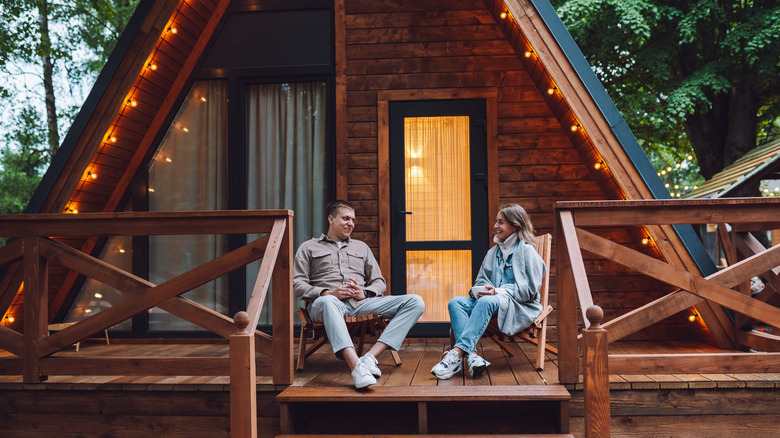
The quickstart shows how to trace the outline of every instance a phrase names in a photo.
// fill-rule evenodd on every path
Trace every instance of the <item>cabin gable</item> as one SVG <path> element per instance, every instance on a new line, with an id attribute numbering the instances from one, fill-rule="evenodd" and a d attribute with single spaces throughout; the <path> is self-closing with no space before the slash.
<path id="1" fill-rule="evenodd" d="M 232 91 L 245 75 L 265 75 L 283 81 L 301 70 L 328 78 L 329 152 L 327 174 L 334 196 L 354 203 L 361 221 L 355 237 L 371 245 L 387 277 L 391 268 L 391 217 L 389 172 L 388 107 L 398 101 L 484 100 L 486 112 L 488 211 L 482 212 L 490 225 L 500 204 L 516 201 L 527 209 L 539 234 L 554 231 L 554 202 L 573 200 L 645 199 L 660 196 L 646 158 L 625 145 L 627 136 L 635 142 L 614 108 L 594 98 L 589 79 L 580 74 L 550 28 L 561 24 L 547 22 L 536 7 L 550 7 L 544 2 L 460 0 L 419 2 L 408 0 L 335 0 L 332 6 L 283 10 L 263 15 L 263 1 L 210 0 L 194 2 L 142 2 L 136 17 L 101 77 L 62 147 L 67 153 L 56 159 L 31 205 L 31 213 L 113 211 L 123 208 L 134 188 L 134 179 L 145 169 L 194 80 L 228 79 Z M 668 287 L 634 275 L 626 269 L 586 255 L 586 262 L 596 273 L 591 286 L 608 318 L 642 305 L 668 292 Z M 660 258 L 691 267 L 696 264 L 671 226 L 610 230 L 608 238 Z M 50 267 L 50 319 L 54 319 L 76 288 L 79 276 L 58 266 Z M 645 337 L 709 336 L 679 329 L 683 316 L 674 317 L 643 332 Z M 4 277 L 3 309 L 18 315 L 23 293 L 15 294 L 20 279 L 11 272 Z M 333 17 L 333 38 L 306 38 L 306 31 L 321 25 L 323 14 Z M 97 238 L 67 242 L 89 254 L 97 251 L 102 243 Z M 262 41 L 283 37 L 295 51 L 282 51 Z M 231 121 L 232 142 L 243 142 L 240 124 Z M 664 243 L 643 246 L 642 239 Z M 247 44 L 231 44 L 244 36 Z M 556 291 L 553 260 L 552 291 Z"/>

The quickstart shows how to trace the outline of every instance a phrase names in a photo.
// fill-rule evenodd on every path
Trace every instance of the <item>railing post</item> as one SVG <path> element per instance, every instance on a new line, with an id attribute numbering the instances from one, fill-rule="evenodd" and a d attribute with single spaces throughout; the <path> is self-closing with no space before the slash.
<path id="1" fill-rule="evenodd" d="M 577 337 L 577 293 L 573 277 L 573 272 L 564 229 L 561 219 L 561 210 L 556 210 L 556 216 L 554 242 L 556 243 L 556 255 L 555 260 L 557 276 L 558 335 L 559 359 L 559 382 L 564 383 L 577 383 L 579 374 L 579 355 Z"/>
<path id="2" fill-rule="evenodd" d="M 23 313 L 24 311 L 23 379 L 24 383 L 38 383 L 47 378 L 40 375 L 39 363 L 40 355 L 40 342 L 47 333 L 48 321 L 48 283 L 47 260 L 41 256 L 39 237 L 23 237 L 22 242 L 24 296 Z"/>
<path id="3" fill-rule="evenodd" d="M 238 331 L 230 337 L 230 415 L 231 437 L 238 438 L 257 438 L 257 405 L 256 382 L 256 368 L 254 330 L 248 332 L 249 318 L 247 312 L 238 312 L 233 319 Z"/>
<path id="4" fill-rule="evenodd" d="M 293 315 L 293 291 L 292 287 L 293 267 L 293 224 L 292 213 L 287 219 L 275 266 L 272 274 L 273 330 L 273 362 L 272 367 L 273 383 L 279 385 L 288 385 L 292 383 L 294 378 L 293 360 L 294 356 Z"/>
<path id="5" fill-rule="evenodd" d="M 590 326 L 583 331 L 584 349 L 584 392 L 585 438 L 591 438 L 610 437 L 610 416 L 609 383 L 607 342 L 607 332 L 599 325 L 603 317 L 603 310 L 598 306 L 593 305 L 586 310 L 586 316 L 590 322 Z"/>

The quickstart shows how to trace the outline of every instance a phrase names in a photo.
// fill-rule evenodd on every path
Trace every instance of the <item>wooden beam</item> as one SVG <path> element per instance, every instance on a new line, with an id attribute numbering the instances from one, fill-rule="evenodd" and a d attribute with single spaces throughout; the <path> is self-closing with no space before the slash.
<path id="1" fill-rule="evenodd" d="M 8 237 L 45 236 L 67 237 L 131 235 L 135 236 L 158 235 L 244 234 L 258 233 L 263 234 L 268 232 L 277 218 L 290 216 L 292 212 L 288 210 L 216 210 L 212 211 L 160 212 L 127 213 L 123 212 L 64 214 L 8 215 L 0 215 L 0 236 Z"/>
<path id="2" fill-rule="evenodd" d="M 5 350 L 17 356 L 22 357 L 24 348 L 24 340 L 23 335 L 5 326 L 0 326 L 0 348 Z"/>
<path id="3" fill-rule="evenodd" d="M 721 285 L 722 284 L 737 284 L 780 263 L 780 245 L 763 253 L 749 258 L 722 271 L 718 283 L 710 281 L 615 243 L 582 229 L 577 229 L 577 234 L 580 239 L 582 249 L 633 269 L 643 274 L 683 289 L 736 311 L 750 315 L 772 324 L 780 324 L 780 310 Z"/>
<path id="4" fill-rule="evenodd" d="M 737 334 L 737 340 L 740 344 L 748 347 L 754 349 L 767 352 L 780 352 L 780 336 L 754 330 L 746 331 L 739 330 Z"/>
<path id="5" fill-rule="evenodd" d="M 741 373 L 780 373 L 780 353 L 713 353 L 711 354 L 655 354 L 647 355 L 621 354 L 609 355 L 609 369 L 611 374 L 718 374 Z"/>
<path id="6" fill-rule="evenodd" d="M 129 299 L 102 311 L 64 330 L 49 336 L 41 342 L 41 353 L 45 356 L 68 346 L 92 334 L 106 329 L 136 314 L 154 307 L 167 300 L 216 279 L 261 257 L 262 253 L 256 246 L 250 243 L 180 275 L 159 285 L 130 297 Z"/>
<path id="7" fill-rule="evenodd" d="M 704 300 L 700 297 L 686 291 L 678 290 L 673 292 L 636 309 L 626 313 L 603 324 L 603 327 L 607 330 L 609 343 L 614 342 L 656 323 L 685 309 L 694 306 Z"/>
<path id="8" fill-rule="evenodd" d="M 767 217 L 780 215 L 780 198 L 733 198 L 735 199 L 675 200 L 611 201 L 559 202 L 560 208 L 571 210 L 579 227 L 604 227 L 627 226 L 640 224 L 647 225 L 691 224 L 731 223 L 733 227 L 735 223 L 764 223 Z"/>
<path id="9" fill-rule="evenodd" d="M 101 260 L 80 252 L 68 246 L 52 240 L 44 240 L 41 245 L 42 253 L 45 257 L 62 265 L 72 270 L 130 295 L 136 295 L 157 286 L 153 283 L 111 265 Z M 235 326 L 232 319 L 204 306 L 182 297 L 177 296 L 160 303 L 157 307 L 194 324 L 220 335 L 227 339 L 235 332 Z M 263 348 L 257 348 L 261 353 L 270 357 L 272 345 L 271 337 L 257 330 L 255 342 Z M 268 235 L 255 241 L 258 247 L 263 247 L 268 239 Z"/>
<path id="10" fill-rule="evenodd" d="M 48 324 L 47 317 L 48 301 L 47 297 L 48 285 L 48 275 L 46 259 L 40 253 L 40 239 L 33 237 L 24 237 L 22 242 L 25 294 L 24 317 L 24 332 L 23 357 L 24 363 L 23 382 L 28 383 L 38 383 L 42 380 L 45 380 L 39 368 L 39 360 L 42 355 L 40 342 L 47 334 L 47 328 Z"/>
<path id="11" fill-rule="evenodd" d="M 587 329 L 589 323 L 585 315 L 586 310 L 594 305 L 591 291 L 590 291 L 581 251 L 581 246 L 578 240 L 578 234 L 571 213 L 565 210 L 558 213 L 561 222 L 562 232 L 562 237 L 565 241 L 566 255 L 571 264 L 573 280 L 580 307 L 581 315 Z"/>
<path id="12" fill-rule="evenodd" d="M 268 242 L 266 246 L 256 280 L 247 307 L 247 313 L 249 316 L 249 327 L 255 328 L 258 324 L 262 308 L 271 279 L 273 270 L 278 256 L 284 233 L 287 224 L 285 219 L 277 219 L 274 223 L 273 227 L 268 237 Z"/>

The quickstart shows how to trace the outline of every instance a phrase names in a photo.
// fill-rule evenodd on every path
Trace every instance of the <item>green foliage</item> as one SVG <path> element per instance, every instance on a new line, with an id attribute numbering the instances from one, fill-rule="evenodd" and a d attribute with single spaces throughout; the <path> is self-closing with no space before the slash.
<path id="1" fill-rule="evenodd" d="M 4 147 L 0 156 L 0 166 L 2 170 L 0 174 L 0 214 L 14 214 L 21 213 L 24 209 L 40 181 L 42 174 L 49 162 L 48 148 L 46 142 L 46 132 L 41 123 L 41 117 L 33 107 L 25 107 L 20 114 L 17 125 L 10 134 L 9 144 Z"/>
<path id="2" fill-rule="evenodd" d="M 705 130 L 732 135 L 730 131 L 746 127 L 710 122 L 729 112 L 729 96 L 738 86 L 755 96 L 757 128 L 764 139 L 779 133 L 777 122 L 780 111 L 780 3 L 754 0 L 735 1 L 695 0 L 681 0 L 673 2 L 658 0 L 571 0 L 555 2 L 559 15 L 647 153 L 659 171 L 689 155 L 702 159 L 702 154 L 726 154 L 711 144 L 693 144 L 685 130 L 690 129 L 693 115 L 714 114 L 706 123 Z"/>

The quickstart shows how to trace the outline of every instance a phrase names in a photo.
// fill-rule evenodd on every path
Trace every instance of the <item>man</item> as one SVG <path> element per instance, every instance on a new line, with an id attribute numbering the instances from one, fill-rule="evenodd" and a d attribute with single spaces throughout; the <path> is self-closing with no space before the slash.
<path id="1" fill-rule="evenodd" d="M 306 301 L 309 314 L 313 321 L 324 323 L 326 332 L 337 358 L 344 359 L 350 367 L 355 388 L 363 388 L 376 383 L 381 374 L 376 358 L 388 348 L 398 350 L 411 327 L 417 322 L 425 307 L 423 300 L 417 295 L 385 295 L 386 285 L 378 264 L 369 247 L 363 242 L 349 238 L 355 226 L 355 208 L 346 201 L 335 200 L 326 206 L 329 225 L 328 232 L 301 245 L 295 256 L 293 285 L 296 298 Z M 358 357 L 346 325 L 344 317 L 365 315 L 375 313 L 392 319 L 377 341 L 365 355 Z"/>

